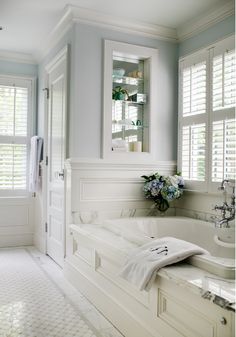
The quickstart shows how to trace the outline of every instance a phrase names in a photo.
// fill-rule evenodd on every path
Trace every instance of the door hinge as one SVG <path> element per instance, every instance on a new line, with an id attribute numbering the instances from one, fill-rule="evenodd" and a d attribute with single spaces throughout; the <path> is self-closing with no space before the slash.
<path id="1" fill-rule="evenodd" d="M 45 231 L 47 234 L 48 230 L 48 225 L 46 221 L 45 223 Z"/>
<path id="2" fill-rule="evenodd" d="M 48 165 L 48 156 L 46 156 L 46 161 L 45 159 L 46 163 L 45 163 L 47 167 Z"/>
<path id="3" fill-rule="evenodd" d="M 41 90 L 46 91 L 46 96 L 48 100 L 49 98 L 49 88 L 44 88 Z"/>

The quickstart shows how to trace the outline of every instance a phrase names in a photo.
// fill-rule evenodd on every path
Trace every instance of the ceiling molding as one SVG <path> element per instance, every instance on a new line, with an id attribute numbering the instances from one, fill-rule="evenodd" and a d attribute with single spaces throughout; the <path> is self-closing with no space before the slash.
<path id="1" fill-rule="evenodd" d="M 220 6 L 214 10 L 212 12 L 212 10 L 203 15 L 196 18 L 177 28 L 177 33 L 178 39 L 180 42 L 192 37 L 205 30 L 209 28 L 219 22 L 234 14 L 235 7 L 234 2 L 235 1 L 229 1 L 225 4 Z"/>
<path id="2" fill-rule="evenodd" d="M 41 61 L 48 53 L 60 40 L 65 33 L 72 27 L 73 23 L 78 22 L 96 26 L 104 27 L 118 31 L 122 31 L 128 33 L 136 34 L 149 37 L 173 42 L 177 42 L 176 29 L 143 23 L 138 22 L 133 20 L 125 20 L 121 18 L 103 14 L 100 12 L 90 10 L 70 5 L 66 5 L 63 16 L 48 37 L 46 43 L 43 44 L 43 48 L 37 52 L 36 56 L 38 61 Z"/>
<path id="3" fill-rule="evenodd" d="M 208 13 L 193 20 L 177 28 L 178 29 L 140 22 L 135 20 L 130 20 L 105 14 L 92 10 L 71 5 L 67 5 L 64 10 L 62 17 L 49 35 L 46 41 L 40 44 L 40 49 L 34 54 L 35 58 L 38 62 L 42 61 L 58 43 L 67 32 L 72 28 L 73 24 L 77 22 L 100 27 L 107 28 L 128 33 L 171 42 L 180 42 L 195 35 L 221 21 L 227 17 L 233 15 L 234 11 L 234 1 L 230 0 L 225 4 Z"/>
<path id="4" fill-rule="evenodd" d="M 69 31 L 73 25 L 73 16 L 71 10 L 66 6 L 65 10 L 63 15 L 57 24 L 48 36 L 46 40 L 41 44 L 41 47 L 34 55 L 38 62 L 39 64 L 60 41 L 65 34 Z"/>
<path id="5" fill-rule="evenodd" d="M 92 25 L 100 26 L 128 33 L 133 33 L 144 36 L 148 36 L 148 37 L 176 42 L 177 40 L 176 29 L 171 28 L 157 25 L 155 24 L 150 24 L 129 19 L 130 20 L 119 17 L 113 16 L 96 11 L 90 10 L 83 8 L 75 7 L 77 6 L 68 5 L 67 8 L 71 11 L 74 21 L 79 22 L 86 23 Z"/>
<path id="6" fill-rule="evenodd" d="M 21 53 L 17 52 L 8 51 L 0 50 L 0 60 L 3 61 L 19 63 L 32 64 L 37 64 L 37 62 L 35 58 L 30 54 Z"/>

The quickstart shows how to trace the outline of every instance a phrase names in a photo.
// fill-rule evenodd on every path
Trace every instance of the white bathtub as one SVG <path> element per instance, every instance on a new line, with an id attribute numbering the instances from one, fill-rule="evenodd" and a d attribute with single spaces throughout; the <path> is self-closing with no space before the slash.
<path id="1" fill-rule="evenodd" d="M 234 249 L 234 228 L 225 228 L 219 229 L 212 223 L 186 217 L 179 217 L 135 217 L 106 220 L 105 223 L 106 228 L 113 232 L 119 233 L 124 237 L 132 238 L 132 236 L 138 238 L 144 237 L 155 238 L 167 236 L 171 236 L 180 239 L 194 243 L 209 251 L 211 255 L 226 258 L 234 258 L 235 254 Z M 218 244 L 216 241 L 216 235 L 218 238 Z"/>
<path id="2" fill-rule="evenodd" d="M 136 337 L 173 336 L 177 337 L 190 336 L 203 336 L 216 335 L 228 337 L 232 336 L 230 325 L 234 326 L 231 312 L 219 307 L 218 303 L 231 303 L 231 288 L 233 288 L 233 282 L 221 278 L 233 278 L 233 259 L 234 249 L 218 246 L 213 239 L 217 233 L 213 225 L 202 221 L 181 217 L 147 217 L 143 218 L 125 218 L 106 220 L 99 224 L 71 224 L 68 239 L 72 251 L 67 255 L 65 263 L 65 275 L 102 313 L 128 337 L 138 336 Z M 206 260 L 200 255 L 191 258 L 186 262 L 220 276 L 220 278 L 185 264 L 160 270 L 157 278 L 149 291 L 139 291 L 134 285 L 119 277 L 119 273 L 128 255 L 134 249 L 155 237 L 162 237 L 167 235 L 193 242 L 207 249 L 217 257 L 209 256 Z M 222 325 L 220 320 L 223 316 L 228 321 L 227 325 Z M 232 232 L 223 239 L 232 240 Z M 214 303 L 215 296 L 219 299 Z"/>
<path id="3" fill-rule="evenodd" d="M 116 248 L 128 252 L 132 249 L 132 242 L 140 245 L 153 238 L 157 238 L 169 236 L 191 242 L 200 246 L 210 252 L 211 256 L 195 256 L 188 259 L 189 263 L 203 269 L 225 278 L 234 278 L 235 274 L 235 270 L 234 255 L 235 257 L 234 240 L 235 236 L 234 232 L 234 228 L 220 229 L 216 229 L 213 223 L 203 221 L 185 217 L 133 217 L 129 218 L 124 218 L 105 220 L 103 225 L 90 225 L 87 229 L 95 236 Z M 84 224 L 84 229 L 87 227 Z"/>

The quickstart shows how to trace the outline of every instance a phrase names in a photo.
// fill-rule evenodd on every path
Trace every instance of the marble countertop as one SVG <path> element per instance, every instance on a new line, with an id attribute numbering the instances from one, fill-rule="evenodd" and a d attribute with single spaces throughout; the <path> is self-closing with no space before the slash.
<path id="1" fill-rule="evenodd" d="M 187 289 L 207 300 L 225 309 L 235 311 L 236 306 L 235 303 L 235 280 L 231 280 L 222 278 L 186 263 L 178 263 L 178 265 L 171 266 L 165 267 L 159 270 L 157 274 L 162 277 L 173 281 L 178 285 Z"/>

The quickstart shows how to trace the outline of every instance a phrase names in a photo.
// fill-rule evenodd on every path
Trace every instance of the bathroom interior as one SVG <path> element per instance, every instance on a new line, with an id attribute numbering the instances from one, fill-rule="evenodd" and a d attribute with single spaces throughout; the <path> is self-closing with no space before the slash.
<path id="1" fill-rule="evenodd" d="M 0 42 L 0 276 L 0 337 L 235 337 L 235 185 L 236 151 L 235 103 L 236 91 L 235 58 L 235 3 L 230 0 L 208 0 L 202 1 L 176 0 L 139 2 L 134 0 L 114 2 L 95 0 L 52 0 L 36 2 L 10 0 L 1 2 Z"/>

